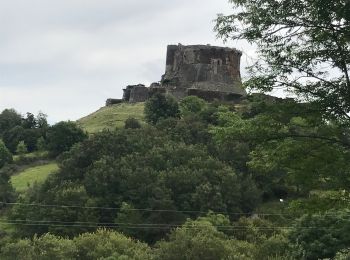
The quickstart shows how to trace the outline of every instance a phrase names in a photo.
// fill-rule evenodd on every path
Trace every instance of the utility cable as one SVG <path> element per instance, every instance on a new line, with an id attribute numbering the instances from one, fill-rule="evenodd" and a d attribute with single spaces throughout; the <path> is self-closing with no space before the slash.
<path id="1" fill-rule="evenodd" d="M 75 222 L 81 224 L 76 224 L 68 225 L 69 222 L 55 223 L 44 223 L 32 222 L 20 223 L 9 220 L 7 221 L 0 221 L 0 223 L 5 224 L 13 225 L 36 226 L 45 226 L 62 227 L 93 228 L 103 227 L 108 228 L 122 228 L 145 229 L 163 229 L 178 228 L 199 230 L 206 226 L 197 226 L 199 227 L 191 226 L 176 225 L 166 224 L 145 224 L 123 223 L 97 223 L 83 224 L 89 222 Z M 219 230 L 227 230 L 225 231 L 234 230 L 245 230 L 251 227 L 246 226 L 214 226 Z M 254 226 L 253 229 L 264 230 L 291 229 L 296 228 L 293 226 L 280 226 L 262 227 Z M 323 229 L 330 230 L 326 227 L 320 227 L 312 226 L 308 227 L 298 227 L 298 229 L 314 229 L 318 230 Z M 331 229 L 336 229 L 335 227 Z"/>
<path id="2" fill-rule="evenodd" d="M 23 203 L 15 202 L 17 203 L 0 202 L 0 204 L 9 205 L 17 205 L 26 206 L 56 208 L 74 208 L 85 209 L 108 210 L 114 210 L 133 211 L 156 212 L 162 212 L 185 213 L 191 213 L 208 214 L 208 211 L 188 210 L 183 210 L 161 209 L 152 209 L 146 208 L 142 209 L 138 208 L 132 208 L 110 207 L 85 206 L 69 205 L 46 204 L 28 203 Z M 252 215 L 267 216 L 291 216 L 291 214 L 277 213 L 266 213 L 252 212 L 248 213 L 236 212 L 220 212 L 210 211 L 215 214 L 236 215 L 242 216 L 246 215 L 248 216 Z"/>

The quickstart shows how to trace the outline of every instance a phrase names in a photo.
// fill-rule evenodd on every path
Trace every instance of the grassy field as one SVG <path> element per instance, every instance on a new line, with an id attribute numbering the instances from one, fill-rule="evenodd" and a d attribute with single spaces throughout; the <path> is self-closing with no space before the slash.
<path id="1" fill-rule="evenodd" d="M 106 107 L 103 107 L 97 111 L 85 117 L 78 120 L 77 124 L 89 133 L 95 133 L 100 131 L 104 129 L 108 129 L 111 130 L 120 127 L 124 127 L 124 122 L 127 118 L 132 117 L 137 119 L 143 122 L 144 120 L 144 116 L 143 112 L 144 108 L 144 103 L 136 103 L 132 104 L 128 103 L 121 103 L 123 104 L 118 104 Z"/>
<path id="2" fill-rule="evenodd" d="M 28 168 L 21 172 L 11 177 L 11 180 L 12 184 L 17 192 L 23 192 L 27 190 L 29 186 L 34 185 L 32 184 L 36 182 L 40 183 L 44 181 L 47 177 L 50 174 L 58 169 L 58 167 L 56 163 L 52 162 L 51 163 L 43 165 Z"/>

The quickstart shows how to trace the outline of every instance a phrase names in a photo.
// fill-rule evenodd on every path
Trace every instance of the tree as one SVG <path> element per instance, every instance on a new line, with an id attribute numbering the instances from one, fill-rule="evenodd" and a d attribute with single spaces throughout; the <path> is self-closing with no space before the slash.
<path id="1" fill-rule="evenodd" d="M 35 117 L 32 113 L 27 112 L 26 117 L 22 119 L 22 126 L 26 129 L 32 129 L 36 127 L 37 125 L 37 121 Z"/>
<path id="2" fill-rule="evenodd" d="M 287 192 L 286 185 L 305 194 L 312 189 L 330 189 L 335 188 L 348 189 L 349 181 L 348 174 L 350 170 L 347 162 L 350 158 L 349 130 L 331 122 L 324 122 L 322 114 L 314 110 L 315 106 L 308 104 L 300 104 L 288 100 L 280 103 L 276 101 L 271 104 L 266 104 L 260 108 L 255 107 L 251 112 L 242 116 L 237 113 L 227 112 L 219 114 L 220 125 L 212 129 L 216 142 L 221 146 L 238 142 L 245 142 L 249 147 L 248 159 L 246 163 L 258 184 L 265 190 L 267 196 L 272 193 L 282 194 Z"/>
<path id="3" fill-rule="evenodd" d="M 24 240 L 19 240 L 19 241 L 15 243 L 11 243 L 7 244 L 3 247 L 1 251 L 1 255 L 2 259 L 7 260 L 16 259 L 20 259 L 24 257 L 25 260 L 34 260 L 35 258 L 34 248 L 32 246 L 30 240 L 26 239 Z"/>
<path id="4" fill-rule="evenodd" d="M 280 260 L 292 260 L 296 259 L 291 256 L 291 253 L 293 250 L 287 237 L 281 234 L 277 234 L 279 235 L 274 235 L 263 241 L 257 245 L 257 248 L 256 255 L 255 259 L 260 259 L 273 260 L 271 259 Z"/>
<path id="5" fill-rule="evenodd" d="M 155 259 L 169 260 L 186 259 L 190 260 L 215 259 L 253 259 L 254 251 L 255 249 L 253 245 L 243 241 L 230 239 L 225 235 L 214 227 L 208 220 L 203 219 L 195 221 L 189 220 L 181 227 L 173 230 L 169 236 L 168 241 L 161 241 L 156 244 Z"/>
<path id="6" fill-rule="evenodd" d="M 9 150 L 13 153 L 17 152 L 16 151 L 17 146 L 20 141 L 24 141 L 26 145 L 29 152 L 33 152 L 37 148 L 36 145 L 38 138 L 43 135 L 39 129 L 32 128 L 26 129 L 21 126 L 15 126 L 9 130 L 4 133 L 3 138 L 4 141 Z"/>
<path id="7" fill-rule="evenodd" d="M 164 132 L 173 140 L 177 142 L 183 142 L 187 144 L 201 144 L 206 145 L 210 144 L 211 137 L 208 131 L 208 125 L 196 115 L 189 115 L 185 117 L 180 119 L 170 118 L 162 120 L 156 125 L 157 129 L 158 129 Z"/>
<path id="8" fill-rule="evenodd" d="M 52 126 L 48 129 L 47 136 L 47 147 L 52 156 L 57 156 L 63 152 L 67 151 L 75 144 L 82 141 L 87 138 L 87 134 L 81 129 L 75 123 L 70 121 L 66 122 L 62 121 Z"/>
<path id="9" fill-rule="evenodd" d="M 230 0 L 236 10 L 234 14 L 226 16 L 221 15 L 217 18 L 216 29 L 218 36 L 226 39 L 240 40 L 244 39 L 257 45 L 260 60 L 250 68 L 252 76 L 245 84 L 250 88 L 265 91 L 269 91 L 275 88 L 282 88 L 288 90 L 297 95 L 299 99 L 315 103 L 325 116 L 342 124 L 350 125 L 350 79 L 349 74 L 350 52 L 350 2 L 346 0 L 297 0 L 293 1 L 287 0 L 276 1 L 252 0 Z"/>
<path id="10" fill-rule="evenodd" d="M 149 100 L 146 101 L 144 111 L 146 121 L 152 124 L 155 124 L 162 119 L 165 119 L 170 117 L 179 118 L 180 114 L 179 107 L 177 102 L 173 96 L 167 95 L 166 96 L 162 94 L 158 93 L 154 94 Z"/>
<path id="11" fill-rule="evenodd" d="M 16 196 L 15 197 L 15 192 L 10 182 L 10 175 L 12 172 L 12 165 L 7 165 L 3 167 L 0 167 L 0 210 L 4 207 L 8 206 L 6 204 L 2 205 L 1 202 L 12 202 L 15 200 Z"/>
<path id="12" fill-rule="evenodd" d="M 41 129 L 35 128 L 31 128 L 29 129 L 24 129 L 21 136 L 21 140 L 23 140 L 27 146 L 28 152 L 32 152 L 36 150 L 37 150 L 37 142 L 40 137 L 42 137 L 42 134 L 44 134 Z"/>
<path id="13" fill-rule="evenodd" d="M 93 233 L 89 233 L 83 234 L 73 239 L 77 247 L 79 259 L 93 260 L 98 259 L 127 259 L 144 260 L 153 259 L 151 249 L 145 244 L 138 241 L 133 240 L 119 233 L 102 229 L 101 229 Z"/>
<path id="14" fill-rule="evenodd" d="M 45 182 L 25 197 L 25 202 L 33 204 L 60 205 L 78 205 L 88 208 L 79 210 L 72 208 L 44 208 L 28 207 L 24 205 L 17 205 L 13 207 L 11 220 L 29 219 L 39 221 L 45 219 L 58 219 L 70 222 L 124 223 L 120 229 L 152 244 L 171 230 L 171 224 L 181 224 L 189 217 L 194 218 L 209 210 L 221 212 L 251 212 L 259 203 L 259 194 L 253 182 L 240 176 L 230 167 L 217 159 L 210 156 L 203 145 L 188 145 L 171 140 L 155 128 L 146 126 L 140 129 L 131 130 L 123 129 L 113 132 L 103 132 L 95 135 L 75 146 L 68 152 L 59 157 L 60 170 L 55 174 L 51 174 Z M 34 226 L 27 225 L 20 228 L 19 233 L 27 236 L 35 233 L 42 234 L 49 231 L 61 235 L 74 235 L 85 230 L 78 227 L 73 229 L 62 227 Z M 134 226 L 125 225 L 125 223 L 158 225 L 165 225 L 160 229 L 144 228 L 135 232 Z M 97 210 L 92 207 L 115 208 L 117 210 Z M 148 211 L 132 212 L 132 208 L 139 209 L 151 209 Z"/>
<path id="15" fill-rule="evenodd" d="M 25 130 L 22 126 L 18 125 L 14 127 L 3 133 L 3 140 L 7 148 L 14 154 L 16 151 L 17 146 L 20 141 L 25 139 L 23 138 Z"/>
<path id="16" fill-rule="evenodd" d="M 0 136 L 2 136 L 4 132 L 5 132 L 16 126 L 17 126 L 21 125 L 22 119 L 21 115 L 17 113 L 14 109 L 6 109 L 2 111 L 0 115 Z"/>
<path id="17" fill-rule="evenodd" d="M 86 260 L 105 259 L 130 259 L 145 260 L 152 259 L 152 251 L 146 244 L 130 239 L 119 233 L 106 230 L 99 230 L 94 233 L 86 233 L 71 239 L 59 237 L 48 233 L 40 237 L 35 235 L 32 240 L 26 239 L 21 239 L 15 242 L 9 243 L 3 246 L 0 253 L 0 258 L 4 260 L 20 259 L 27 260 L 65 260 L 82 259 Z"/>
<path id="18" fill-rule="evenodd" d="M 143 220 L 142 215 L 139 211 L 135 210 L 135 208 L 127 203 L 123 202 L 115 220 L 115 223 L 127 223 L 129 224 L 125 226 L 125 224 L 120 224 L 120 227 L 118 228 L 122 233 L 132 237 L 135 237 L 142 231 L 134 228 L 129 228 L 130 225 L 135 227 L 142 226 Z"/>
<path id="19" fill-rule="evenodd" d="M 39 138 L 46 135 L 46 133 L 48 126 L 46 119 L 46 115 L 40 112 L 36 117 L 31 113 L 27 113 L 26 117 L 24 118 L 15 111 L 13 110 L 4 110 L 0 115 L 0 134 L 8 149 L 15 154 L 17 146 L 20 141 L 24 141 L 27 147 L 28 152 L 32 152 L 37 149 L 36 145 Z"/>
<path id="20" fill-rule="evenodd" d="M 11 202 L 15 198 L 14 194 L 14 190 L 12 186 L 9 181 L 10 181 L 9 171 L 8 167 L 9 167 L 7 164 L 11 163 L 13 159 L 12 160 L 12 155 L 9 151 L 4 144 L 0 138 L 0 202 L 5 202 Z M 1 203 L 0 204 L 0 210 L 2 207 Z"/>
<path id="21" fill-rule="evenodd" d="M 12 155 L 5 145 L 3 141 L 0 138 L 0 168 L 2 168 L 5 164 L 13 162 L 12 161 Z"/>
<path id="22" fill-rule="evenodd" d="M 35 119 L 36 123 L 36 127 L 41 129 L 45 129 L 49 126 L 47 120 L 47 115 L 42 112 L 39 112 L 36 117 Z"/>
<path id="23" fill-rule="evenodd" d="M 299 259 L 316 259 L 333 258 L 338 251 L 345 249 L 349 246 L 350 240 L 350 229 L 349 210 L 345 210 L 339 211 L 335 210 L 331 210 L 321 214 L 305 215 L 297 221 L 294 228 L 290 233 L 290 239 L 297 249 L 295 256 Z"/>
<path id="24" fill-rule="evenodd" d="M 77 254 L 77 248 L 72 240 L 66 239 L 49 234 L 46 234 L 41 237 L 34 236 L 33 240 L 25 239 L 16 241 L 16 242 L 7 244 L 2 249 L 0 255 L 1 259 L 8 260 L 14 259 L 35 260 L 44 260 L 48 259 L 61 260 L 73 260 Z"/>

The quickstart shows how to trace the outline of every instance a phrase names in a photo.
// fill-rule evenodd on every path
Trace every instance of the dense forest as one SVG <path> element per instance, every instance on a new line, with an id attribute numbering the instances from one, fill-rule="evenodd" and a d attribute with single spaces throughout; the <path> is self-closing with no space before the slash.
<path id="1" fill-rule="evenodd" d="M 6 217 L 2 223 L 14 226 L 8 233 L 2 234 L 1 259 L 97 259 L 101 257 L 116 259 L 122 256 L 133 259 L 232 259 L 290 259 L 332 257 L 348 247 L 350 239 L 347 233 L 350 227 L 349 214 L 348 171 L 349 151 L 341 141 L 344 133 L 328 122 L 308 103 L 298 103 L 291 99 L 271 99 L 264 95 L 254 94 L 243 104 L 238 105 L 223 104 L 219 102 L 208 103 L 196 97 L 190 96 L 178 102 L 170 96 L 154 95 L 145 105 L 145 117 L 148 124 L 142 124 L 132 117 L 125 121 L 125 128 L 102 132 L 88 136 L 72 122 L 62 122 L 52 126 L 38 127 L 38 123 L 33 124 L 32 132 L 38 131 L 35 149 L 42 147 L 46 153 L 36 152 L 37 156 L 56 157 L 60 170 L 48 176 L 44 183 L 31 186 L 25 193 L 17 196 L 8 180 L 16 165 L 36 161 L 35 156 L 28 160 L 19 147 L 24 144 L 24 150 L 30 151 L 24 139 L 19 138 L 14 162 L 8 141 L 2 143 L 1 195 L 2 209 Z M 4 110 L 0 116 L 2 122 L 10 116 L 20 119 L 17 126 L 9 125 L 3 132 L 3 136 L 17 128 L 24 129 L 29 116 L 22 118 L 12 110 Z M 43 121 L 43 116 L 34 117 L 34 122 Z M 305 137 L 321 133 L 323 138 Z M 61 145 L 53 145 L 51 138 Z"/>
<path id="2" fill-rule="evenodd" d="M 62 122 L 49 126 L 44 113 L 21 115 L 12 109 L 5 109 L 0 116 L 0 259 L 277 259 L 350 259 L 350 82 L 349 78 L 350 44 L 350 3 L 344 0 L 330 1 L 323 0 L 267 1 L 231 0 L 238 12 L 229 16 L 220 15 L 217 19 L 216 30 L 220 38 L 237 40 L 244 39 L 256 44 L 261 59 L 250 68 L 250 77 L 244 84 L 251 93 L 242 103 L 207 102 L 195 96 L 189 96 L 179 101 L 168 95 L 155 94 L 144 105 L 145 122 L 131 117 L 125 121 L 124 127 L 88 134 L 74 122 Z M 27 165 L 37 165 L 44 161 L 55 161 L 59 168 L 41 182 L 34 183 L 21 192 L 16 191 L 11 178 Z M 291 98 L 273 98 L 265 94 L 276 88 L 287 90 Z"/>

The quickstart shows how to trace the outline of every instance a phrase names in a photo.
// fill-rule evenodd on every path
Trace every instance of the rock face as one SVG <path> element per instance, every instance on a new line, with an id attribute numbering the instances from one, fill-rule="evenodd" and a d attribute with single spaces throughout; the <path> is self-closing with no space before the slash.
<path id="1" fill-rule="evenodd" d="M 166 88 L 167 92 L 180 99 L 188 95 L 198 95 L 203 98 L 209 100 L 217 98 L 227 100 L 235 99 L 241 97 L 246 96 L 246 92 L 242 87 L 240 72 L 240 60 L 242 53 L 236 49 L 206 45 L 194 45 L 184 46 L 180 44 L 178 45 L 169 45 L 167 49 L 166 67 L 166 71 L 162 78 L 162 85 Z"/>

